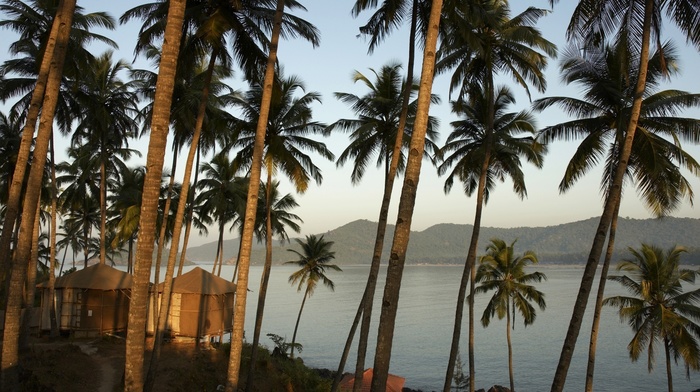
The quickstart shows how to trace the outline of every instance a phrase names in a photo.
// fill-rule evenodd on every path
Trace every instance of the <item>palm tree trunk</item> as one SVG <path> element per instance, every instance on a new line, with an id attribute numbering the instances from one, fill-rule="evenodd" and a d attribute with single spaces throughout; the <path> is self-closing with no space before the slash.
<path id="1" fill-rule="evenodd" d="M 385 392 L 392 349 L 393 335 L 403 270 L 410 233 L 410 229 L 424 149 L 435 63 L 435 52 L 443 0 L 434 0 L 432 3 L 425 48 L 418 99 L 418 105 L 399 206 L 397 220 L 389 262 L 381 312 L 374 364 L 374 375 L 371 386 L 373 391 L 380 392 Z"/>
<path id="2" fill-rule="evenodd" d="M 671 366 L 670 345 L 670 344 L 667 337 L 664 337 L 664 344 L 666 364 L 667 380 L 668 388 L 668 392 L 673 392 L 672 370 Z"/>
<path id="3" fill-rule="evenodd" d="M 469 312 L 468 321 L 468 362 L 469 360 L 468 370 L 470 375 L 469 382 L 469 387 L 471 392 L 475 391 L 475 383 L 474 379 L 475 369 L 475 360 L 474 356 L 475 340 L 475 328 L 474 305 L 475 285 L 476 267 L 472 265 L 469 282 L 470 292 L 468 299 Z"/>
<path id="4" fill-rule="evenodd" d="M 417 0 L 413 0 L 411 23 L 409 35 L 409 53 L 407 69 L 407 75 L 402 98 L 402 105 L 396 137 L 385 181 L 384 192 L 381 205 L 373 255 L 365 295 L 363 299 L 362 320 L 358 345 L 358 349 L 353 388 L 353 392 L 359 392 L 362 387 L 368 339 L 375 293 L 388 219 L 388 213 L 403 143 L 403 139 L 408 115 L 408 109 L 413 83 L 413 72 L 415 57 L 415 40 L 417 20 Z"/>
<path id="5" fill-rule="evenodd" d="M 104 158 L 102 158 L 100 164 L 100 171 L 101 175 L 100 182 L 100 249 L 99 260 L 100 264 L 105 265 L 106 263 L 106 211 L 107 213 L 106 202 L 107 195 L 106 186 L 106 169 L 104 161 Z M 104 139 L 105 135 L 103 132 L 102 136 Z"/>
<path id="6" fill-rule="evenodd" d="M 34 301 L 36 286 L 38 261 L 39 247 L 40 223 L 41 204 L 39 200 L 36 205 L 35 210 L 35 222 L 33 230 L 31 250 L 29 260 L 27 264 L 27 276 L 24 294 L 24 310 L 22 314 L 20 338 L 20 350 L 26 350 L 29 346 L 30 325 L 31 315 L 34 305 Z"/>
<path id="7" fill-rule="evenodd" d="M 216 270 L 217 264 L 219 261 L 222 250 L 223 244 L 222 246 L 223 240 L 223 222 L 219 222 L 219 233 L 217 241 L 217 251 L 215 255 L 215 258 L 212 270 L 212 274 L 216 274 Z M 223 217 L 219 218 L 223 220 Z"/>
<path id="8" fill-rule="evenodd" d="M 182 275 L 184 263 L 185 263 L 188 244 L 191 231 L 192 223 L 194 212 L 194 199 L 198 181 L 199 167 L 201 148 L 198 141 L 197 146 L 194 180 L 188 196 L 190 206 L 187 214 L 185 235 L 183 240 L 183 244 L 178 269 L 177 276 Z M 201 139 L 201 132 L 200 137 Z"/>
<path id="9" fill-rule="evenodd" d="M 55 285 L 56 273 L 57 221 L 57 185 L 56 176 L 55 153 L 54 134 L 52 129 L 50 144 L 51 180 L 51 212 L 50 235 L 50 252 L 49 275 L 49 287 L 50 309 L 50 337 L 53 338 L 57 337 L 59 333 L 56 316 Z M 64 251 L 64 259 L 66 254 Z"/>
<path id="10" fill-rule="evenodd" d="M 514 384 L 513 367 L 513 357 L 511 337 L 511 328 L 510 299 L 507 304 L 506 321 L 506 330 L 508 350 L 509 379 L 510 385 L 510 391 L 515 392 Z"/>
<path id="11" fill-rule="evenodd" d="M 88 268 L 89 250 L 89 234 L 88 221 L 85 215 L 89 209 L 86 207 L 84 207 L 83 216 L 84 214 L 83 233 L 83 238 L 84 246 L 83 244 L 84 264 L 84 268 Z"/>
<path id="12" fill-rule="evenodd" d="M 143 390 L 144 378 L 143 373 L 146 320 L 148 300 L 148 289 L 151 272 L 152 259 L 160 193 L 161 176 L 169 127 L 169 119 L 184 16 L 185 0 L 170 0 L 168 8 L 168 14 L 154 102 L 149 145 L 143 191 L 135 269 L 129 313 L 126 344 L 124 386 L 124 392 L 139 392 Z"/>
<path id="13" fill-rule="evenodd" d="M 309 295 L 309 287 L 307 286 L 300 308 L 297 319 L 295 325 L 291 346 L 291 353 L 290 355 L 293 360 L 294 356 L 294 350 L 296 342 L 296 338 L 299 324 L 301 316 L 305 303 L 305 302 Z"/>
<path id="14" fill-rule="evenodd" d="M 449 392 L 451 388 L 451 384 L 456 360 L 459 349 L 459 344 L 466 291 L 472 271 L 475 267 L 476 256 L 480 231 L 480 226 L 483 209 L 486 181 L 488 170 L 490 164 L 491 148 L 490 137 L 493 127 L 493 116 L 489 116 L 489 122 L 487 132 L 485 154 L 480 173 L 477 191 L 476 206 L 474 221 L 468 252 L 458 292 L 453 330 L 453 334 L 444 387 L 444 392 Z M 470 327 L 469 336 L 469 380 L 470 392 L 474 392 L 475 388 L 475 376 L 473 330 L 473 287 L 470 288 L 471 298 L 469 302 Z M 492 88 L 487 88 L 489 91 L 489 111 L 493 114 L 493 92 Z"/>
<path id="15" fill-rule="evenodd" d="M 209 95 L 209 87 L 216 62 L 217 50 L 211 55 L 203 88 L 191 144 L 189 149 L 174 222 L 173 232 L 163 285 L 163 293 L 154 340 L 154 346 L 146 381 L 146 390 L 151 391 L 154 385 L 161 352 L 162 342 L 167 324 L 167 318 L 170 306 L 173 278 L 179 243 L 188 198 L 190 178 L 196 152 L 198 147 Z"/>
<path id="16" fill-rule="evenodd" d="M 67 39 L 69 34 L 76 2 L 75 0 L 63 0 L 59 2 L 41 63 L 35 86 L 27 112 L 16 163 L 9 190 L 8 198 L 5 208 L 5 219 L 3 225 L 3 230 L 0 236 L 0 267 L 4 281 L 9 281 L 8 274 L 11 268 L 10 249 L 12 236 L 21 205 L 23 187 L 36 125 L 47 88 L 50 70 L 54 59 L 56 46 L 61 44 L 60 40 Z M 64 37 L 59 36 L 62 32 L 68 35 Z"/>
<path id="17" fill-rule="evenodd" d="M 59 23 L 54 53 L 46 52 L 45 57 L 51 57 L 50 71 L 46 82 L 45 94 L 37 103 L 43 101 L 40 124 L 35 143 L 31 167 L 22 212 L 23 219 L 20 228 L 17 248 L 15 252 L 9 277 L 9 286 L 5 317 L 1 360 L 0 389 L 13 391 L 18 389 L 19 338 L 23 288 L 26 277 L 26 261 L 30 256 L 34 219 L 33 213 L 40 196 L 41 184 L 58 96 L 67 46 L 76 2 L 72 0 L 64 0 L 59 5 L 56 19 Z M 16 192 L 20 192 L 24 175 L 13 178 L 11 190 L 16 188 L 15 182 L 20 181 Z M 11 231 L 15 217 L 7 219 L 3 233 Z M 28 122 L 25 129 L 31 140 L 32 130 L 35 124 Z M 25 166 L 27 161 L 18 157 L 17 168 Z M 9 254 L 9 249 L 0 249 L 0 254 Z"/>
<path id="18" fill-rule="evenodd" d="M 340 382 L 342 378 L 345 365 L 356 330 L 361 318 L 363 313 L 364 303 L 363 303 L 365 295 L 364 292 L 362 297 L 348 335 L 337 371 L 331 388 L 331 392 L 337 392 Z M 366 294 L 367 289 L 366 285 L 365 292 Z"/>
<path id="19" fill-rule="evenodd" d="M 277 0 L 277 3 L 270 43 L 269 52 L 263 84 L 263 89 L 260 108 L 260 116 L 257 124 L 249 182 L 240 252 L 240 264 L 238 274 L 234 312 L 233 329 L 231 339 L 231 350 L 225 392 L 236 392 L 238 388 L 243 340 L 250 259 L 254 231 L 264 145 L 271 100 L 277 57 L 277 52 L 285 2 L 284 0 Z"/>
<path id="20" fill-rule="evenodd" d="M 167 193 L 159 235 L 155 262 L 154 281 L 154 286 L 157 286 L 160 282 L 160 269 L 162 256 L 168 224 L 170 217 L 170 208 L 174 186 L 175 171 L 176 171 L 178 153 L 177 149 L 173 149 L 172 168 L 170 174 L 170 178 Z M 156 306 L 154 310 L 154 321 L 158 313 L 158 306 Z"/>
<path id="21" fill-rule="evenodd" d="M 255 369 L 255 363 L 257 355 L 257 348 L 259 341 L 262 326 L 266 296 L 269 281 L 272 259 L 272 221 L 271 217 L 272 205 L 272 197 L 271 193 L 272 187 L 272 174 L 273 170 L 271 163 L 267 169 L 266 194 L 266 239 L 266 253 L 264 266 L 261 278 L 253 337 L 250 362 L 246 384 L 246 391 L 252 391 L 253 374 Z"/>
<path id="22" fill-rule="evenodd" d="M 591 331 L 585 389 L 586 392 L 592 392 L 595 367 L 595 360 L 597 348 L 597 341 L 600 323 L 601 314 L 608 271 L 614 248 L 616 230 L 617 226 L 619 209 L 619 202 L 611 223 L 605 259 L 601 271 L 595 306 Z"/>
<path id="23" fill-rule="evenodd" d="M 613 216 L 615 208 L 620 199 L 623 181 L 631 151 L 636 128 L 641 111 L 641 106 L 647 77 L 651 24 L 654 0 L 646 0 L 645 5 L 642 42 L 640 56 L 639 74 L 633 103 L 630 114 L 630 119 L 610 192 L 605 204 L 582 278 L 570 321 L 553 381 L 551 392 L 562 392 L 565 384 L 566 378 L 573 354 L 597 267 Z"/>

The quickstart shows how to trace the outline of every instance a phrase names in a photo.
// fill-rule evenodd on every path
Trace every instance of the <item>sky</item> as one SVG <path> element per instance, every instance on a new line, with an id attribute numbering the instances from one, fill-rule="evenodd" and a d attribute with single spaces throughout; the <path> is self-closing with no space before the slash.
<path id="1" fill-rule="evenodd" d="M 350 109 L 334 97 L 334 92 L 346 92 L 362 96 L 367 91 L 364 85 L 352 83 L 352 75 L 356 70 L 370 77 L 372 69 L 378 70 L 389 62 L 406 63 L 408 36 L 406 29 L 396 31 L 371 54 L 367 53 L 367 40 L 358 36 L 358 28 L 365 23 L 371 13 L 364 13 L 355 18 L 350 15 L 353 0 L 301 0 L 308 11 L 294 13 L 315 25 L 321 31 L 320 47 L 314 48 L 307 42 L 299 40 L 282 40 L 279 49 L 279 59 L 287 76 L 296 75 L 304 81 L 308 92 L 315 91 L 322 95 L 322 103 L 313 106 L 315 120 L 330 124 L 342 118 L 354 118 Z M 600 187 L 601 171 L 592 171 L 565 194 L 560 194 L 558 188 L 565 166 L 575 150 L 576 143 L 554 142 L 550 147 L 541 170 L 523 161 L 528 196 L 523 201 L 514 193 L 510 180 L 497 185 L 483 211 L 482 226 L 496 227 L 551 226 L 599 216 L 602 210 Z M 383 187 L 381 168 L 369 168 L 360 184 L 353 186 L 350 181 L 351 163 L 339 168 L 333 163 L 316 156 L 316 165 L 322 169 L 323 181 L 320 185 L 312 184 L 304 194 L 294 196 L 300 206 L 292 211 L 303 220 L 301 235 L 324 233 L 359 218 L 377 222 Z M 420 231 L 439 223 L 472 224 L 474 218 L 475 198 L 466 196 L 458 183 L 448 195 L 443 192 L 444 179 L 428 161 L 423 161 L 411 230 Z M 673 39 L 681 51 L 681 75 L 665 87 L 700 92 L 700 75 L 692 70 L 700 61 L 700 53 L 686 43 L 670 23 L 664 25 L 664 39 Z M 557 4 L 549 15 L 541 19 L 537 26 L 545 37 L 562 49 L 566 46 L 564 33 L 576 1 L 562 1 Z M 457 118 L 449 110 L 448 84 L 449 73 L 435 78 L 433 93 L 440 96 L 442 103 L 431 107 L 430 114 L 440 120 L 438 147 L 442 146 L 451 129 L 449 123 Z M 101 32 L 119 43 L 118 56 L 130 62 L 134 59 L 133 50 L 140 23 L 133 21 L 115 30 Z M 547 71 L 548 90 L 542 94 L 531 88 L 532 99 L 555 95 L 576 96 L 580 91 L 574 86 L 561 85 L 557 59 L 550 59 Z M 106 11 L 117 19 L 125 11 L 143 2 L 135 0 L 123 0 L 113 2 L 77 1 L 87 12 Z M 629 184 L 624 192 L 620 216 L 641 219 L 653 217 L 641 203 L 635 190 Z M 337 158 L 349 142 L 346 133 L 337 133 L 322 139 Z M 536 115 L 539 128 L 567 120 L 559 110 L 550 109 Z M 508 79 L 503 79 L 516 94 L 517 103 L 510 111 L 527 110 L 530 103 L 523 89 Z M 511 1 L 512 14 L 523 11 L 527 5 L 549 9 L 549 0 Z M 700 210 L 686 202 L 672 216 L 700 218 Z M 1 30 L 0 62 L 8 58 L 7 47 L 12 40 L 12 32 Z M 394 223 L 403 177 L 396 181 L 389 223 Z M 149 141 L 145 138 L 130 144 L 131 148 L 141 150 L 145 159 Z M 195 245 L 216 240 L 215 236 L 192 238 L 190 244 Z M 686 172 L 694 190 L 700 193 L 700 179 Z M 230 81 L 233 88 L 243 90 L 247 88 L 239 77 Z M 684 144 L 685 148 L 700 160 L 700 147 Z M 421 52 L 416 61 L 416 79 L 420 73 Z M 685 115 L 700 118 L 700 110 L 693 110 Z M 283 192 L 294 192 L 282 178 Z M 148 63 L 137 60 L 134 67 L 147 67 Z M 105 48 L 95 46 L 94 54 L 99 55 Z M 6 111 L 7 105 L 0 105 L 0 110 Z M 227 233 L 228 238 L 236 237 L 234 233 Z M 176 178 L 182 177 L 180 168 Z M 166 158 L 166 168 L 171 159 Z"/>

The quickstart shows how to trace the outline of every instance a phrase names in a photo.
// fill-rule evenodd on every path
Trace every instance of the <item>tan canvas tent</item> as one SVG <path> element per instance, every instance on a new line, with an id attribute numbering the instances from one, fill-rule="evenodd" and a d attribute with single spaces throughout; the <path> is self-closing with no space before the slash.
<path id="1" fill-rule="evenodd" d="M 212 336 L 221 336 L 226 332 L 230 332 L 232 327 L 234 297 L 236 285 L 224 279 L 207 272 L 199 267 L 196 267 L 190 271 L 173 279 L 172 295 L 166 328 L 168 333 L 173 337 L 202 338 Z M 162 298 L 163 286 L 162 282 L 158 287 L 158 298 Z"/>
<path id="2" fill-rule="evenodd" d="M 55 279 L 55 287 L 56 315 L 60 331 L 69 332 L 78 336 L 97 336 L 102 334 L 126 330 L 132 282 L 132 275 L 103 264 L 97 264 Z M 50 330 L 50 306 L 51 302 L 47 283 L 43 283 L 36 286 L 43 291 L 41 297 L 41 330 Z"/>

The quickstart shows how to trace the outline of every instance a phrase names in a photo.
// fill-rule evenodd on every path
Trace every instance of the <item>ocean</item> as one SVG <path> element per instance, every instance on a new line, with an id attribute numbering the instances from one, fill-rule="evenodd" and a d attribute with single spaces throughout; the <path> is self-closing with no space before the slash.
<path id="1" fill-rule="evenodd" d="M 406 378 L 406 387 L 426 391 L 441 391 L 451 342 L 457 291 L 462 271 L 462 266 L 429 266 L 407 265 L 404 272 L 394 338 L 390 372 Z M 515 388 L 520 392 L 549 391 L 583 270 L 582 266 L 560 265 L 538 265 L 531 268 L 546 273 L 548 280 L 537 285 L 545 294 L 547 309 L 538 313 L 535 323 L 525 328 L 521 319 L 516 313 L 512 334 Z M 367 278 L 368 266 L 343 266 L 343 272 L 330 272 L 329 276 L 335 283 L 335 292 L 319 285 L 311 298 L 307 300 L 300 323 L 296 341 L 304 346 L 299 355 L 309 367 L 336 369 Z M 635 364 L 630 360 L 626 346 L 633 336 L 631 328 L 620 320 L 616 309 L 604 306 L 599 336 L 594 389 L 601 392 L 663 391 L 667 389 L 665 367 L 662 346 L 658 346 L 654 370 L 648 373 L 646 353 Z M 483 328 L 479 321 L 489 295 L 476 296 L 475 363 L 475 377 L 477 389 L 499 384 L 509 386 L 505 320 L 492 319 L 488 328 Z M 271 348 L 275 345 L 266 335 L 271 333 L 285 337 L 290 343 L 303 294 L 287 282 L 296 266 L 276 265 L 272 268 L 260 343 Z M 566 383 L 566 392 L 583 390 L 592 315 L 592 304 L 597 288 L 596 280 Z M 247 340 L 251 341 L 262 266 L 252 266 L 250 276 L 245 327 Z M 691 371 L 690 380 L 686 378 L 684 365 L 673 365 L 675 391 L 690 392 L 700 388 L 700 372 Z M 372 367 L 384 278 L 381 274 L 376 295 L 366 367 Z M 465 373 L 467 369 L 467 315 L 465 306 L 464 325 L 462 329 L 461 355 Z M 616 282 L 608 282 L 605 296 L 626 294 Z M 356 342 L 348 360 L 345 371 L 354 371 Z M 221 277 L 231 279 L 234 267 L 224 266 Z M 211 265 L 202 264 L 202 269 L 211 270 Z"/>

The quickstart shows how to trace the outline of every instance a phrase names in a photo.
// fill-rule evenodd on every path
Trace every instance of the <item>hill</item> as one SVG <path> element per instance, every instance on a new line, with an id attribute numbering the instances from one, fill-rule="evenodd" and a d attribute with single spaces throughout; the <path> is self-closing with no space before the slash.
<path id="1" fill-rule="evenodd" d="M 517 239 L 516 253 L 532 250 L 537 254 L 541 262 L 556 263 L 585 263 L 599 218 L 590 219 L 552 226 L 505 228 L 481 227 L 479 249 L 480 254 L 491 238 L 503 238 L 507 243 Z M 685 263 L 700 264 L 700 219 L 667 217 L 659 219 L 619 219 L 614 261 L 626 256 L 628 247 L 639 247 L 642 242 L 659 246 L 665 249 L 681 244 L 690 251 L 682 257 Z M 466 256 L 469 240 L 473 226 L 461 224 L 438 224 L 421 231 L 412 232 L 407 253 L 407 264 L 446 264 L 463 263 Z M 336 253 L 337 264 L 370 264 L 377 223 L 366 220 L 357 220 L 321 234 L 327 239 L 335 242 L 333 249 Z M 189 248 L 187 252 L 188 259 L 198 262 L 212 262 L 216 253 L 216 241 L 201 246 Z M 291 260 L 294 256 L 286 249 L 296 247 L 293 239 L 291 243 L 282 244 L 276 241 L 273 248 L 273 260 L 276 264 Z M 224 242 L 224 254 L 229 263 L 234 263 L 238 250 L 239 238 Z M 264 244 L 255 242 L 251 259 L 253 266 L 264 263 Z M 394 226 L 388 225 L 383 255 L 388 255 L 393 236 Z"/>

